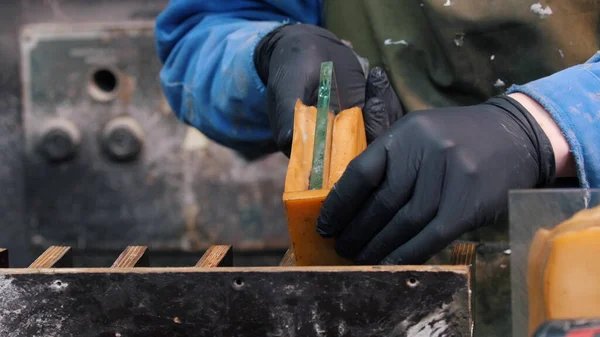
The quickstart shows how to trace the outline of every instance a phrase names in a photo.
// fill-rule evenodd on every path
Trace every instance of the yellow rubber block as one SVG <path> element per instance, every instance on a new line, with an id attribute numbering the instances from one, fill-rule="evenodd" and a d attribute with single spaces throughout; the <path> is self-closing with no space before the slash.
<path id="1" fill-rule="evenodd" d="M 332 188 L 334 184 L 338 181 L 351 161 L 366 148 L 366 134 L 361 108 L 351 108 L 342 112 L 335 117 L 334 125 L 332 135 L 332 142 L 328 184 L 328 188 Z"/>
<path id="2" fill-rule="evenodd" d="M 545 264 L 544 257 L 547 251 L 549 242 L 548 242 L 551 232 L 545 228 L 537 231 L 532 242 L 528 258 L 527 286 L 528 292 L 529 322 L 529 335 L 531 336 L 541 323 L 545 321 L 545 300 L 543 283 L 544 281 L 544 268 Z"/>
<path id="3" fill-rule="evenodd" d="M 292 146 L 286 179 L 283 197 L 288 223 L 288 228 L 296 259 L 296 265 L 302 266 L 317 265 L 346 265 L 351 263 L 338 256 L 335 250 L 335 240 L 322 238 L 316 231 L 316 223 L 322 205 L 330 189 L 340 178 L 350 161 L 366 148 L 366 138 L 362 113 L 358 107 L 342 111 L 336 116 L 330 115 L 325 156 L 324 176 L 323 183 L 324 188 L 319 190 L 308 190 L 309 180 L 313 155 L 315 126 L 317 109 L 313 107 L 308 107 L 297 101 L 295 109 Z"/>
<path id="4" fill-rule="evenodd" d="M 536 234 L 529 251 L 527 280 L 529 308 L 529 335 L 545 320 L 560 319 L 574 319 L 600 316 L 600 264 L 596 261 L 600 253 L 600 206 L 590 209 L 582 210 L 550 231 L 541 228 Z"/>
<path id="5" fill-rule="evenodd" d="M 581 230 L 564 233 L 557 236 L 551 242 L 552 247 L 549 254 L 545 271 L 546 315 L 548 319 L 567 319 L 596 318 L 600 317 L 600 227 L 590 227 Z"/>

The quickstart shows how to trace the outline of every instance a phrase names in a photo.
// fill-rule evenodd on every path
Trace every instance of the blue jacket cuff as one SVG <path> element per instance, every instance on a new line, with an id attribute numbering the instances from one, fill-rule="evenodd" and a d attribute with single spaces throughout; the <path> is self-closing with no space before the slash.
<path id="1" fill-rule="evenodd" d="M 525 94 L 536 100 L 549 112 L 560 128 L 569 144 L 577 166 L 579 181 L 583 188 L 600 187 L 600 78 L 600 53 L 598 53 L 584 64 L 571 67 L 544 78 L 522 85 L 515 85 L 508 89 L 507 94 L 518 92 Z"/>

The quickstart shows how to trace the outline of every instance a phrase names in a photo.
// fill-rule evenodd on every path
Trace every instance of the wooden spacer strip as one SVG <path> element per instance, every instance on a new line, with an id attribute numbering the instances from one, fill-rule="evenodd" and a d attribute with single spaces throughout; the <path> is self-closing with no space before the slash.
<path id="1" fill-rule="evenodd" d="M 213 267 L 233 267 L 233 253 L 231 245 L 214 245 L 209 248 L 204 254 L 195 266 L 196 267 L 212 268 Z"/>
<path id="2" fill-rule="evenodd" d="M 71 248 L 67 246 L 51 246 L 30 265 L 29 268 L 61 268 L 72 267 L 72 257 Z"/>
<path id="3" fill-rule="evenodd" d="M 279 264 L 279 266 L 294 266 L 296 265 L 295 258 L 295 254 L 293 248 L 289 248 L 286 252 Z"/>
<path id="4" fill-rule="evenodd" d="M 474 263 L 475 255 L 475 244 L 471 243 L 459 242 L 454 245 L 452 249 L 451 255 L 451 259 L 454 265 L 471 265 Z"/>
<path id="5" fill-rule="evenodd" d="M 147 246 L 128 246 L 120 255 L 115 261 L 111 267 L 112 268 L 122 268 L 145 267 L 149 267 L 149 257 L 147 253 Z"/>

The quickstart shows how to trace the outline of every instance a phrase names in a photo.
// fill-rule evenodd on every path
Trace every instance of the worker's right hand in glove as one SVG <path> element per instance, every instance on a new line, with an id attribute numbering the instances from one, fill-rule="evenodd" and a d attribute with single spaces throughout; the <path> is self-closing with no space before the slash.
<path id="1" fill-rule="evenodd" d="M 267 88 L 267 110 L 274 139 L 280 150 L 289 156 L 291 150 L 294 109 L 297 99 L 307 106 L 315 106 L 317 102 L 321 62 L 333 61 L 335 80 L 338 90 L 332 90 L 332 103 L 338 98 L 341 110 L 357 106 L 363 108 L 365 101 L 365 93 L 373 97 L 383 97 L 389 109 L 372 109 L 373 113 L 364 115 L 368 141 L 373 140 L 401 116 L 402 108 L 384 72 L 378 68 L 372 70 L 367 81 L 360 62 L 352 49 L 327 30 L 314 25 L 302 24 L 291 24 L 281 26 L 263 38 L 255 48 L 254 63 L 260 77 Z"/>
<path id="2" fill-rule="evenodd" d="M 553 178 L 555 169 L 553 148 L 547 136 L 530 113 L 511 97 L 492 98 L 484 104 L 466 107 L 449 107 L 409 113 L 371 144 L 352 162 L 325 200 L 318 221 L 317 229 L 322 236 L 336 238 L 336 249 L 339 254 L 362 264 L 415 264 L 422 263 L 464 233 L 480 226 L 493 223 L 507 210 L 508 190 L 544 186 Z"/>

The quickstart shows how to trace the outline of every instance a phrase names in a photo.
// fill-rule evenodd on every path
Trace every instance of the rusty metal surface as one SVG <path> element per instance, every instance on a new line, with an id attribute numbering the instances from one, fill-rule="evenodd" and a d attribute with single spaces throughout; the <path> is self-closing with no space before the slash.
<path id="1" fill-rule="evenodd" d="M 442 336 L 472 336 L 472 311 L 469 301 L 472 287 L 467 266 L 437 267 L 382 266 L 370 267 L 347 267 L 315 268 L 226 268 L 137 268 L 133 273 L 131 269 L 109 268 L 49 269 L 33 271 L 29 269 L 0 269 L 0 287 L 3 291 L 3 299 L 0 303 L 0 335 L 9 337 L 24 336 L 206 336 Z"/>
<path id="2" fill-rule="evenodd" d="M 21 34 L 22 72 L 23 87 L 26 172 L 26 203 L 33 244 L 37 246 L 56 244 L 72 245 L 80 249 L 113 249 L 130 244 L 145 244 L 153 249 L 198 251 L 216 243 L 234 244 L 239 250 L 282 249 L 288 246 L 287 232 L 281 199 L 287 160 L 281 155 L 274 155 L 255 162 L 246 162 L 232 152 L 210 141 L 196 130 L 185 126 L 175 118 L 163 96 L 158 79 L 160 64 L 154 52 L 153 21 L 132 21 L 106 24 L 50 24 L 26 26 Z"/>
<path id="3" fill-rule="evenodd" d="M 24 183 L 25 179 L 23 158 L 24 139 L 21 115 L 20 55 L 19 51 L 18 36 L 23 25 L 33 23 L 46 23 L 57 22 L 66 23 L 104 21 L 115 22 L 134 19 L 153 19 L 167 4 L 168 0 L 100 0 L 90 1 L 68 0 L 7 0 L 2 2 L 0 14 L 0 157 L 2 164 L 0 171 L 0 190 L 2 194 L 0 201 L 0 246 L 9 247 L 15 253 L 11 255 L 11 265 L 16 266 L 25 266 L 33 261 L 34 255 L 29 244 L 31 239 L 26 216 Z"/>
<path id="4" fill-rule="evenodd" d="M 19 109 L 20 105 L 20 85 L 18 69 L 18 60 L 19 54 L 16 39 L 16 32 L 20 23 L 20 7 L 17 1 L 3 2 L 0 14 L 0 160 L 2 164 L 0 168 L 0 215 L 0 246 L 11 248 L 13 252 L 10 257 L 11 265 L 25 266 L 32 261 L 32 255 L 28 253 L 27 245 L 28 241 L 24 213 L 24 182 L 22 157 L 23 141 L 22 127 Z"/>

